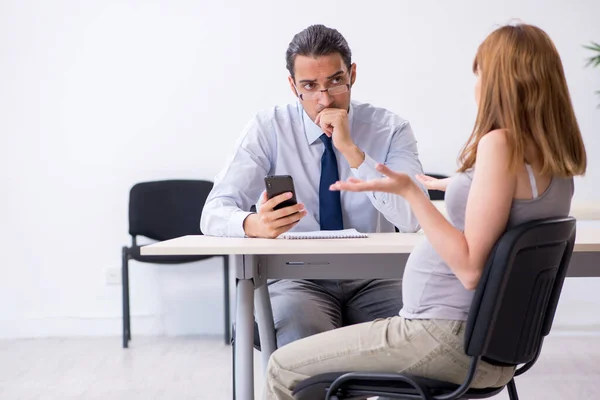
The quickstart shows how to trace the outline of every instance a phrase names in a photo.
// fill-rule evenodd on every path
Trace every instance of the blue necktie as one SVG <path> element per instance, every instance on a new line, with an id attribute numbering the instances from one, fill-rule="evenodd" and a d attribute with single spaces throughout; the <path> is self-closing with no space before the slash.
<path id="1" fill-rule="evenodd" d="M 321 174 L 319 190 L 319 198 L 320 226 L 321 230 L 339 230 L 343 229 L 343 225 L 341 204 L 340 191 L 331 191 L 329 187 L 339 180 L 339 175 L 336 156 L 332 144 L 332 139 L 324 134 L 319 137 L 323 143 L 325 148 L 321 160 Z"/>

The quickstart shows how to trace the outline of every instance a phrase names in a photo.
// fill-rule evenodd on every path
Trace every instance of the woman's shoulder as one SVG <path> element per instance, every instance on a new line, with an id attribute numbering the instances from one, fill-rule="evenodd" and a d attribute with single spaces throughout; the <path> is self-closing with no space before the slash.
<path id="1" fill-rule="evenodd" d="M 508 131 L 505 129 L 497 129 L 489 132 L 481 137 L 478 144 L 478 150 L 482 148 L 487 149 L 485 148 L 489 148 L 508 147 Z"/>
<path id="2" fill-rule="evenodd" d="M 503 129 L 496 129 L 482 136 L 478 143 L 476 157 L 473 167 L 477 169 L 482 169 L 489 170 L 490 168 L 495 170 L 499 168 L 504 169 L 509 167 L 510 160 L 512 159 L 511 154 L 512 150 L 509 144 L 509 139 L 507 131 Z"/>

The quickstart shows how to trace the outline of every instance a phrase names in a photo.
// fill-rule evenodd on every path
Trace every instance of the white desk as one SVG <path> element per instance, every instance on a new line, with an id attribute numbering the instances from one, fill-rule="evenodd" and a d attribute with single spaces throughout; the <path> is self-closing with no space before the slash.
<path id="1" fill-rule="evenodd" d="M 235 256 L 237 287 L 235 363 L 236 399 L 241 400 L 254 398 L 253 371 L 253 350 L 254 306 L 256 301 L 256 318 L 259 325 L 263 363 L 264 368 L 269 357 L 276 347 L 272 314 L 266 283 L 267 278 L 344 279 L 402 278 L 404 264 L 410 252 L 424 237 L 422 233 L 408 234 L 382 233 L 372 234 L 366 239 L 324 239 L 318 240 L 246 239 L 200 236 L 187 236 L 142 247 L 142 255 L 174 255 L 227 254 Z M 600 227 L 583 227 L 578 225 L 577 237 L 571 264 L 568 273 L 568 277 L 600 276 Z"/>

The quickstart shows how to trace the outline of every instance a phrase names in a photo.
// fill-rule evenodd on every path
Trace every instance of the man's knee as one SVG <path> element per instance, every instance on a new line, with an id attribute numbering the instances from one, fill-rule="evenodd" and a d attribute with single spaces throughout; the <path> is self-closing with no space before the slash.
<path id="1" fill-rule="evenodd" d="M 401 295 L 402 283 L 400 280 L 373 280 L 351 299 L 347 304 L 344 315 L 345 326 L 346 325 L 371 321 L 378 318 L 389 318 L 397 315 L 402 307 L 402 293 Z"/>
<path id="2" fill-rule="evenodd" d="M 283 298 L 272 299 L 273 311 L 278 347 L 281 347 L 296 340 L 300 339 L 336 328 L 336 323 L 339 325 L 338 319 L 331 309 L 327 312 L 328 309 L 311 297 L 300 294 L 292 296 L 286 296 Z"/>
<path id="3" fill-rule="evenodd" d="M 295 315 L 291 314 L 283 316 L 275 325 L 278 347 L 281 347 L 294 341 L 313 335 L 337 328 L 327 317 L 318 315 L 304 316 L 300 313 Z"/>
<path id="4" fill-rule="evenodd" d="M 281 347 L 296 340 L 333 329 L 341 325 L 341 310 L 338 301 L 322 287 L 313 282 L 300 280 L 283 280 L 272 284 L 269 288 L 277 339 L 278 347 Z"/>

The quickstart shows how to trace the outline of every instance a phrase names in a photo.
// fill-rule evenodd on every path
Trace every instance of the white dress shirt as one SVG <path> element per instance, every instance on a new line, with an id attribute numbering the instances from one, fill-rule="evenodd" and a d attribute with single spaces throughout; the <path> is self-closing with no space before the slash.
<path id="1" fill-rule="evenodd" d="M 264 177 L 268 175 L 292 175 L 297 201 L 303 203 L 308 213 L 291 231 L 320 231 L 319 216 L 319 187 L 322 155 L 325 147 L 319 137 L 324 133 L 306 114 L 300 101 L 258 113 L 247 125 L 237 143 L 237 150 L 215 178 L 214 187 L 205 204 L 201 219 L 201 230 L 204 234 L 213 236 L 244 237 L 243 223 L 252 205 L 256 204 L 265 188 Z M 395 171 L 404 172 L 414 179 L 415 175 L 423 172 L 418 156 L 417 143 L 409 123 L 390 111 L 352 100 L 348 116 L 351 136 L 356 145 L 365 153 L 365 161 L 357 168 L 351 168 L 341 153 L 335 149 L 340 180 L 346 180 L 352 176 L 365 180 L 382 177 L 375 167 L 376 163 L 383 163 Z M 353 228 L 361 232 L 394 232 L 394 225 L 402 232 L 414 232 L 419 230 L 419 225 L 406 200 L 399 196 L 378 192 L 349 192 L 341 191 L 341 200 L 344 228 Z M 427 190 L 419 184 L 422 190 L 427 194 Z"/>

